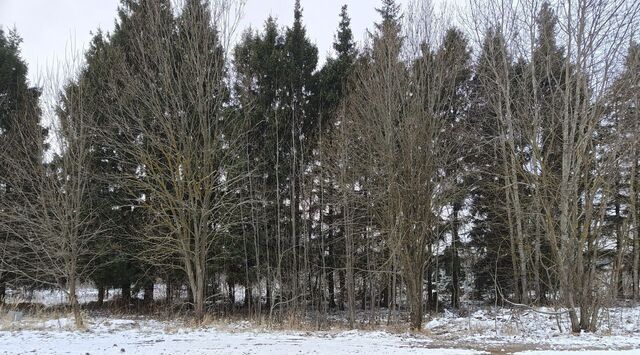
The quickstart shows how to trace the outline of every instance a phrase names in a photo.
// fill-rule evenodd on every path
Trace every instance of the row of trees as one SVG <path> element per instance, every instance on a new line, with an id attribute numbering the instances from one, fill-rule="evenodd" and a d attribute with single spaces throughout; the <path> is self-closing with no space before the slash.
<path id="1" fill-rule="evenodd" d="M 0 177 L 0 300 L 6 287 L 30 286 L 66 289 L 79 326 L 83 323 L 75 287 L 81 281 L 94 281 L 101 303 L 107 288 L 122 288 L 123 301 L 128 304 L 133 290 L 142 289 L 149 303 L 158 278 L 167 285 L 167 300 L 184 285 L 198 320 L 222 298 L 234 300 L 234 288 L 239 285 L 245 292 L 243 312 L 275 321 L 312 313 L 320 323 L 332 308 L 346 309 L 352 327 L 359 306 L 374 320 L 380 308 L 389 308 L 389 322 L 407 308 L 411 327 L 419 330 L 426 310 L 463 307 L 463 299 L 495 300 L 521 306 L 552 303 L 568 315 L 573 331 L 596 330 L 599 310 L 620 297 L 640 298 L 639 289 L 638 183 L 640 47 L 634 39 L 640 4 L 624 0 L 537 2 L 470 1 L 468 17 L 456 28 L 427 1 L 415 1 L 403 13 L 394 0 L 382 0 L 380 18 L 363 47 L 355 44 L 346 5 L 342 9 L 331 56 L 319 67 L 318 49 L 307 39 L 299 0 L 294 3 L 294 24 L 283 29 L 270 17 L 262 30 L 247 30 L 231 45 L 243 2 L 187 0 L 179 6 L 166 0 L 123 0 L 113 34 L 96 33 L 81 70 L 66 83 L 55 105 L 55 123 L 48 133 L 40 127 L 39 89 L 29 88 L 16 34 L 0 35 L 0 147 L 2 154 Z"/>

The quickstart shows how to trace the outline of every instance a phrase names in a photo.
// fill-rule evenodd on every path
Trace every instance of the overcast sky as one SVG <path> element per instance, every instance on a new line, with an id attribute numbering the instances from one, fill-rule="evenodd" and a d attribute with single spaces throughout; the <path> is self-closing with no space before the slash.
<path id="1" fill-rule="evenodd" d="M 0 0 L 0 24 L 5 30 L 15 26 L 23 39 L 22 55 L 29 65 L 29 77 L 32 82 L 37 82 L 37 78 L 57 61 L 63 60 L 85 47 L 91 38 L 91 32 L 99 28 L 109 31 L 113 29 L 119 0 Z M 329 53 L 339 19 L 338 15 L 343 4 L 348 4 L 355 38 L 359 41 L 363 39 L 367 28 L 371 28 L 374 21 L 379 21 L 375 8 L 380 6 L 381 0 L 301 0 L 303 11 L 303 18 L 310 40 L 318 46 L 320 56 L 325 57 Z M 252 27 L 261 28 L 268 15 L 276 17 L 280 26 L 290 25 L 293 20 L 293 0 L 248 0 L 241 28 Z M 399 4 L 406 4 L 409 0 L 398 0 Z"/>

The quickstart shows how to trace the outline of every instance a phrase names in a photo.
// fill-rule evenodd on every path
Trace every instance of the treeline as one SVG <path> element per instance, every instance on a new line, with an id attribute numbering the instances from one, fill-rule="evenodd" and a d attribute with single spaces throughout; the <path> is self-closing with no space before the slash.
<path id="1" fill-rule="evenodd" d="M 243 2 L 230 0 L 186 0 L 179 6 L 168 0 L 122 0 L 114 32 L 95 34 L 80 71 L 66 83 L 55 104 L 55 124 L 43 130 L 38 88 L 27 86 L 26 67 L 19 54 L 19 36 L 0 32 L 0 298 L 4 300 L 6 288 L 29 287 L 65 289 L 79 326 L 83 322 L 75 286 L 91 280 L 98 287 L 100 305 L 108 288 L 121 288 L 124 305 L 141 289 L 146 303 L 153 302 L 154 283 L 163 282 L 170 304 L 185 287 L 197 320 L 226 300 L 235 304 L 235 287 L 244 289 L 244 305 L 232 308 L 249 316 L 278 321 L 312 314 L 323 322 L 334 309 L 344 310 L 353 327 L 357 309 L 367 310 L 372 320 L 384 307 L 393 321 L 407 309 L 411 328 L 420 329 L 425 312 L 448 308 L 459 309 L 474 300 L 521 306 L 554 305 L 568 314 L 573 332 L 596 330 L 600 310 L 621 299 L 639 300 L 640 238 L 639 234 L 640 46 L 633 37 L 640 19 L 640 3 L 626 0 L 562 1 L 470 1 L 457 27 L 427 1 L 414 1 L 403 11 L 394 0 L 383 0 L 377 11 L 380 16 L 364 44 L 355 43 L 346 6 L 341 9 L 332 55 L 320 64 L 317 47 L 307 38 L 300 1 L 294 3 L 294 23 L 283 28 L 270 16 L 261 30 L 249 29 L 232 41 Z"/>

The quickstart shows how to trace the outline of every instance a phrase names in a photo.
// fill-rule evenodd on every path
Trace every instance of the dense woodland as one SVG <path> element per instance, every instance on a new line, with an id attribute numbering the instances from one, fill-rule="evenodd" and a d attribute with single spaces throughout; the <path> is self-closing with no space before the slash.
<path id="1" fill-rule="evenodd" d="M 356 312 L 364 312 L 374 323 L 383 310 L 388 322 L 405 322 L 419 330 L 427 313 L 449 309 L 460 312 L 473 303 L 517 307 L 551 306 L 570 320 L 573 332 L 596 330 L 600 310 L 626 300 L 640 300 L 639 172 L 640 150 L 640 2 L 631 0 L 539 1 L 470 0 L 462 13 L 441 11 L 425 0 L 401 8 L 394 0 L 382 0 L 365 44 L 354 41 L 347 5 L 337 12 L 332 55 L 322 59 L 307 35 L 300 0 L 293 3 L 294 23 L 284 25 L 269 17 L 260 29 L 237 29 L 243 1 L 204 0 L 122 0 L 113 33 L 96 32 L 81 67 L 65 82 L 50 111 L 40 101 L 42 90 L 27 81 L 27 66 L 20 56 L 20 36 L 14 31 L 0 31 L 0 303 L 10 289 L 64 289 L 80 327 L 83 310 L 77 299 L 77 285 L 90 283 L 99 290 L 98 308 L 103 305 L 106 289 L 121 289 L 120 308 L 146 305 L 185 310 L 199 321 L 209 313 L 224 312 L 275 323 L 312 317 L 320 326 L 338 311 L 355 327 Z M 153 300 L 153 288 L 166 284 L 167 299 Z M 48 110 L 55 118 L 48 125 L 43 117 Z M 244 290 L 244 301 L 235 300 L 236 290 Z"/>

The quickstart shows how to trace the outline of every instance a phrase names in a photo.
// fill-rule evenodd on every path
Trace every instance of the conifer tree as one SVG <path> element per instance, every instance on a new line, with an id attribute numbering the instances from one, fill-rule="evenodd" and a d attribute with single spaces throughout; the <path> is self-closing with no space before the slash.
<path id="1" fill-rule="evenodd" d="M 495 111 L 496 105 L 493 101 L 497 89 L 495 82 L 489 79 L 493 72 L 493 62 L 507 53 L 502 33 L 495 30 L 489 30 L 484 37 L 472 83 L 472 117 L 468 127 L 470 134 L 470 159 L 473 163 L 472 183 L 474 187 L 472 191 L 472 204 L 473 226 L 470 233 L 471 244 L 478 253 L 477 260 L 474 266 L 476 291 L 479 295 L 494 290 L 506 294 L 517 291 L 517 261 L 511 247 L 515 247 L 510 236 L 512 232 L 508 223 L 510 217 L 508 208 L 505 204 L 505 193 L 501 188 L 504 184 L 504 160 L 499 145 L 494 137 L 500 133 Z"/>
<path id="2" fill-rule="evenodd" d="M 436 65 L 449 68 L 441 79 L 442 91 L 438 97 L 437 110 L 438 114 L 445 118 L 448 132 L 451 133 L 448 144 L 455 147 L 461 152 L 465 150 L 459 137 L 465 134 L 464 126 L 468 124 L 469 108 L 469 89 L 472 71 L 471 66 L 471 57 L 466 38 L 462 32 L 455 28 L 450 28 L 444 35 L 443 42 L 435 54 Z M 457 192 L 451 207 L 451 213 L 448 224 L 451 237 L 451 245 L 445 252 L 448 257 L 443 260 L 451 278 L 449 288 L 451 296 L 451 306 L 457 309 L 460 305 L 460 284 L 462 277 L 462 271 L 460 251 L 464 249 L 459 233 L 465 221 L 461 219 L 461 214 L 467 194 L 466 192 L 469 178 L 466 173 L 466 157 L 462 156 L 458 164 L 453 164 L 446 174 L 456 176 Z"/>
<path id="3" fill-rule="evenodd" d="M 343 234 L 338 225 L 341 218 L 335 200 L 340 197 L 335 185 L 335 176 L 330 176 L 330 169 L 325 169 L 324 165 L 330 163 L 327 157 L 327 151 L 332 143 L 325 141 L 332 136 L 336 124 L 341 120 L 339 106 L 344 101 L 349 79 L 352 73 L 357 55 L 356 46 L 351 28 L 347 5 L 341 7 L 340 20 L 333 44 L 334 56 L 328 57 L 325 64 L 318 74 L 318 92 L 315 98 L 318 112 L 318 135 L 317 140 L 318 148 L 315 152 L 315 158 L 318 162 L 318 167 L 312 172 L 319 176 L 316 188 L 319 192 L 318 202 L 311 206 L 314 212 L 320 215 L 313 232 L 321 237 L 316 239 L 317 245 L 313 252 L 319 256 L 315 263 L 321 266 L 321 274 L 325 275 L 327 288 L 329 309 L 337 306 L 336 297 L 334 268 L 341 286 L 341 294 L 345 293 L 344 286 L 344 245 Z M 341 309 L 344 305 L 340 301 Z"/>
<path id="4" fill-rule="evenodd" d="M 269 17 L 265 22 L 262 33 L 246 32 L 236 47 L 234 60 L 236 75 L 235 87 L 238 115 L 243 116 L 247 125 L 246 161 L 255 172 L 251 177 L 247 189 L 248 193 L 256 202 L 251 207 L 251 230 L 256 268 L 265 281 L 267 306 L 271 309 L 275 304 L 275 296 L 282 297 L 278 294 L 274 295 L 274 283 L 282 284 L 282 258 L 284 235 L 284 226 L 281 215 L 283 207 L 282 187 L 286 177 L 282 162 L 284 151 L 281 141 L 287 137 L 283 122 L 283 93 L 285 72 L 283 63 L 284 57 L 284 38 L 279 32 L 275 18 Z"/>
<path id="5" fill-rule="evenodd" d="M 121 289 L 122 303 L 128 307 L 133 288 L 145 287 L 145 300 L 150 301 L 153 294 L 153 278 L 149 263 L 145 263 L 139 257 L 145 247 L 139 243 L 146 226 L 144 209 L 139 208 L 139 198 L 145 191 L 133 191 L 122 178 L 131 171 L 135 172 L 138 167 L 126 154 L 123 145 L 135 143 L 126 141 L 126 137 L 114 127 L 115 122 L 107 109 L 95 110 L 96 136 L 92 163 L 95 167 L 93 203 L 101 209 L 104 218 L 110 225 L 109 236 L 99 241 L 95 247 L 102 250 L 100 267 L 92 277 L 99 289 L 98 303 L 101 303 L 106 288 L 115 287 Z M 145 65 L 133 59 L 138 57 L 139 46 L 135 43 L 137 31 L 152 32 L 153 26 L 169 28 L 174 25 L 169 2 L 164 0 L 157 3 L 158 7 L 150 7 L 146 0 L 138 1 L 122 0 L 114 32 L 107 36 L 100 32 L 95 35 L 90 47 L 85 56 L 87 64 L 80 76 L 85 81 L 83 93 L 92 105 L 115 107 L 123 98 L 114 96 L 112 88 L 115 74 L 113 69 L 123 61 L 132 67 Z M 150 9 L 158 10 L 152 13 Z"/>
<path id="6" fill-rule="evenodd" d="M 614 155 L 622 162 L 617 165 L 615 170 L 610 171 L 614 184 L 615 193 L 608 205 L 608 213 L 606 233 L 612 239 L 616 240 L 615 254 L 611 255 L 614 261 L 614 276 L 610 285 L 612 297 L 625 298 L 624 275 L 625 270 L 630 271 L 631 296 L 636 301 L 639 297 L 638 290 L 639 286 L 640 244 L 638 229 L 639 217 L 640 185 L 640 173 L 638 169 L 640 162 L 640 118 L 638 109 L 639 97 L 637 92 L 640 85 L 640 46 L 636 41 L 631 41 L 628 48 L 622 72 L 611 88 L 607 105 L 606 119 L 602 123 L 598 133 L 602 145 L 609 155 Z"/>
<path id="7" fill-rule="evenodd" d="M 308 270 L 308 263 L 301 257 L 308 254 L 310 239 L 310 220 L 303 220 L 301 206 L 304 201 L 305 205 L 311 198 L 309 180 L 305 173 L 306 168 L 311 161 L 317 129 L 316 111 L 312 99 L 317 89 L 315 70 L 318 60 L 318 50 L 307 37 L 305 28 L 302 22 L 302 9 L 299 0 L 295 0 L 294 9 L 294 24 L 288 28 L 284 37 L 284 66 L 287 74 L 283 77 L 284 82 L 283 109 L 281 125 L 284 130 L 280 144 L 284 149 L 282 157 L 286 173 L 285 179 L 284 194 L 289 200 L 289 214 L 286 229 L 290 237 L 289 247 L 292 252 L 289 266 L 292 271 L 290 279 L 290 297 L 292 297 L 292 308 L 296 310 L 300 294 L 309 294 L 308 285 L 303 285 L 300 278 L 302 270 Z"/>
<path id="8" fill-rule="evenodd" d="M 28 67 L 21 57 L 20 50 L 21 38 L 15 30 L 11 30 L 8 34 L 0 26 L 0 157 L 0 209 L 14 209 L 19 208 L 13 194 L 13 189 L 21 189 L 25 186 L 13 186 L 17 184 L 26 184 L 30 182 L 17 179 L 9 161 L 23 160 L 25 164 L 39 165 L 43 163 L 42 159 L 47 148 L 44 142 L 47 133 L 40 125 L 41 112 L 38 103 L 41 93 L 40 89 L 29 86 L 27 77 Z M 7 282 L 16 281 L 19 275 L 9 272 L 6 263 L 20 263 L 19 256 L 19 247 L 11 242 L 11 237 L 0 224 L 0 282 L 0 305 L 4 303 Z"/>
<path id="9" fill-rule="evenodd" d="M 560 99 L 565 89 L 566 77 L 564 49 L 557 44 L 557 17 L 548 2 L 544 2 L 536 18 L 537 30 L 537 35 L 532 61 L 528 64 L 530 68 L 524 77 L 524 81 L 530 80 L 535 87 L 530 89 L 526 85 L 521 96 L 525 97 L 532 92 L 536 103 L 533 112 L 526 112 L 521 115 L 533 117 L 533 125 L 542 127 L 539 139 L 535 134 L 530 145 L 534 147 L 532 157 L 532 164 L 542 167 L 539 178 L 535 176 L 541 182 L 550 182 L 551 184 L 536 184 L 539 193 L 548 196 L 557 195 L 557 182 L 562 172 L 562 144 L 561 131 L 562 103 Z M 535 234 L 534 249 L 534 268 L 536 296 L 543 303 L 546 299 L 547 290 L 551 285 L 550 273 L 546 271 L 551 264 L 551 251 L 548 242 L 541 236 L 542 232 L 538 226 L 544 222 L 540 218 L 543 212 L 534 192 L 534 198 L 533 205 L 539 210 L 534 212 L 536 220 L 530 233 Z M 559 210 L 555 210 L 553 214 L 554 218 L 558 218 Z"/>

